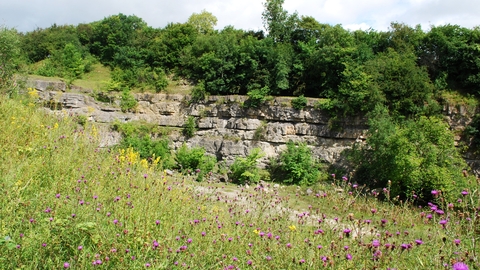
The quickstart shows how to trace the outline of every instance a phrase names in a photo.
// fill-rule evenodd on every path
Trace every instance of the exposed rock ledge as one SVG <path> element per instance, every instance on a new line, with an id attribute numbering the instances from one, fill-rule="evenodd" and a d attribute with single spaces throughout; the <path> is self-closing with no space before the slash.
<path id="1" fill-rule="evenodd" d="M 51 108 L 64 110 L 72 114 L 85 115 L 89 121 L 104 123 L 136 121 L 144 121 L 166 127 L 182 127 L 189 115 L 197 118 L 198 131 L 194 137 L 187 139 L 178 132 L 170 133 L 174 148 L 180 147 L 184 142 L 191 146 L 203 146 L 207 152 L 228 163 L 238 156 L 246 156 L 251 148 L 260 147 L 265 154 L 263 162 L 267 162 L 270 157 L 275 157 L 286 148 L 285 144 L 290 140 L 308 143 L 312 150 L 315 157 L 331 164 L 341 162 L 341 152 L 351 147 L 355 141 L 361 141 L 365 136 L 367 128 L 365 119 L 360 117 L 342 119 L 333 131 L 329 126 L 329 119 L 328 114 L 314 107 L 316 100 L 309 99 L 307 107 L 302 110 L 296 110 L 290 106 L 291 98 L 283 97 L 277 97 L 264 106 L 257 109 L 247 109 L 240 106 L 247 98 L 243 96 L 210 96 L 204 103 L 188 105 L 188 96 L 173 94 L 156 94 L 146 93 L 134 95 L 139 103 L 135 113 L 123 113 L 119 108 L 119 99 L 110 104 L 97 101 L 84 90 L 80 91 L 66 91 L 64 83 L 54 83 L 36 80 L 29 82 L 29 86 L 37 89 L 41 100 L 46 101 L 52 104 Z M 468 113 L 465 109 L 445 106 L 444 112 L 453 130 L 462 130 L 469 121 Z M 118 134 L 107 129 L 103 133 L 101 146 L 107 146 L 117 144 L 122 137 Z M 471 164 L 478 163 L 474 160 L 470 160 Z"/>

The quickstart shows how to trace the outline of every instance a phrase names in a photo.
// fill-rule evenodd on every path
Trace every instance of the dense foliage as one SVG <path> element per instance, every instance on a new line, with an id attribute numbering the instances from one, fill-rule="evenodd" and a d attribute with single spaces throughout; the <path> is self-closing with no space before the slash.
<path id="1" fill-rule="evenodd" d="M 274 179 L 283 183 L 307 186 L 315 184 L 320 179 L 320 173 L 318 163 L 312 156 L 310 148 L 305 144 L 289 141 L 287 144 L 287 149 L 281 153 L 277 161 L 272 163 L 272 174 Z"/>

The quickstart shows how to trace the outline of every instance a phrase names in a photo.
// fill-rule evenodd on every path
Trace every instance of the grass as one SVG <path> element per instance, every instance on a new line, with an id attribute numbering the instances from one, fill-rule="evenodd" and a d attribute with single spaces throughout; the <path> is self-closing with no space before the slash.
<path id="1" fill-rule="evenodd" d="M 105 91 L 111 78 L 111 72 L 110 68 L 99 63 L 93 64 L 92 71 L 83 75 L 81 79 L 77 79 L 73 81 L 72 85 L 80 87 L 85 89 L 89 89 L 93 90 L 97 92 L 101 92 Z M 180 79 L 174 79 L 171 75 L 169 78 L 169 83 L 166 89 L 161 92 L 172 94 L 181 94 L 186 95 L 190 94 L 191 90 L 193 86 L 184 80 Z M 48 77 L 32 74 L 28 76 L 31 79 L 36 79 L 50 81 L 67 81 L 60 77 Z M 155 93 L 155 89 L 151 88 L 145 88 L 143 89 L 131 89 L 135 92 L 146 92 Z M 30 67 L 34 70 L 43 62 L 41 61 L 34 64 Z"/>
<path id="2" fill-rule="evenodd" d="M 68 114 L 50 115 L 36 108 L 28 99 L 14 100 L 1 97 L 0 102 L 0 221 L 0 264 L 2 269 L 141 269 L 145 268 L 164 269 L 321 269 L 451 269 L 455 263 L 464 263 L 471 269 L 479 269 L 479 212 L 480 200 L 478 190 L 470 190 L 458 195 L 458 201 L 450 202 L 442 201 L 441 192 L 430 205 L 420 208 L 409 202 L 401 202 L 388 198 L 388 188 L 373 192 L 349 182 L 347 178 L 335 177 L 311 187 L 276 186 L 272 183 L 264 183 L 246 188 L 227 183 L 217 183 L 208 178 L 202 183 L 194 182 L 195 176 L 169 175 L 155 164 L 142 159 L 131 149 L 99 149 L 96 127 L 89 122 L 82 128 Z M 383 196 L 386 200 L 378 200 L 376 196 Z"/>
<path id="3" fill-rule="evenodd" d="M 73 85 L 81 87 L 86 89 L 90 89 L 98 91 L 105 89 L 110 79 L 110 72 L 111 74 L 110 68 L 97 63 L 93 65 L 93 69 L 91 72 L 84 74 L 82 78 L 74 81 Z"/>

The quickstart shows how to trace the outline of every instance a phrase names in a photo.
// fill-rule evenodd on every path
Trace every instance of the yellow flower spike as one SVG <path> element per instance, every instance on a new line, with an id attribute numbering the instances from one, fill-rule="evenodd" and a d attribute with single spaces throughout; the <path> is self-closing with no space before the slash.
<path id="1" fill-rule="evenodd" d="M 292 231 L 296 231 L 296 226 L 295 225 L 291 225 L 287 227 Z"/>
<path id="2" fill-rule="evenodd" d="M 145 159 L 141 159 L 140 164 L 143 168 L 148 169 L 149 165 L 148 166 L 148 161 Z"/>
<path id="3" fill-rule="evenodd" d="M 256 229 L 252 231 L 254 232 L 254 233 L 258 235 L 260 232 L 260 231 Z"/>
<path id="4" fill-rule="evenodd" d="M 54 124 L 54 129 L 57 129 L 59 126 L 59 124 L 57 123 Z"/>

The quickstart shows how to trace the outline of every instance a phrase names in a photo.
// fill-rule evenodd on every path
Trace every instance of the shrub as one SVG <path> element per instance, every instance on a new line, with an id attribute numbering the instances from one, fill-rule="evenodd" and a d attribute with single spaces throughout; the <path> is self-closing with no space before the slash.
<path id="1" fill-rule="evenodd" d="M 202 81 L 201 81 L 192 89 L 191 94 L 191 98 L 190 103 L 198 103 L 203 101 L 207 98 L 208 94 L 208 93 L 205 89 L 205 83 Z"/>
<path id="2" fill-rule="evenodd" d="M 288 184 L 296 184 L 304 186 L 313 184 L 317 182 L 320 176 L 320 171 L 318 170 L 318 166 L 312 156 L 311 151 L 305 143 L 295 143 L 290 140 L 287 144 L 287 149 L 281 153 L 277 161 L 272 163 L 272 174 L 275 180 Z"/>
<path id="3" fill-rule="evenodd" d="M 189 171 L 195 172 L 197 176 L 197 181 L 201 181 L 206 174 L 212 171 L 216 163 L 216 158 L 212 156 L 205 155 L 205 149 L 200 147 L 189 148 L 185 143 L 176 151 L 176 160 L 178 168 L 182 170 L 185 173 Z"/>
<path id="4" fill-rule="evenodd" d="M 139 153 L 140 157 L 144 159 L 151 160 L 156 157 L 160 157 L 160 163 L 163 168 L 173 168 L 175 163 L 173 159 L 169 145 L 169 140 L 165 138 L 158 140 L 153 140 L 148 134 L 143 136 L 126 136 L 122 141 L 119 146 L 125 149 L 130 147 Z"/>
<path id="5" fill-rule="evenodd" d="M 188 116 L 187 120 L 184 125 L 183 132 L 184 136 L 190 138 L 194 136 L 196 131 L 197 131 L 197 126 L 195 117 L 191 116 Z"/>
<path id="6" fill-rule="evenodd" d="M 355 177 L 359 182 L 367 184 L 372 188 L 385 188 L 391 183 L 390 197 L 409 198 L 414 194 L 427 201 L 432 199 L 431 190 L 441 190 L 446 198 L 450 199 L 456 189 L 459 193 L 462 188 L 466 188 L 463 184 L 467 181 L 462 175 L 462 170 L 468 167 L 455 148 L 453 135 L 448 126 L 442 119 L 434 117 L 420 117 L 417 121 L 411 120 L 396 124 L 392 121 L 384 109 L 376 108 L 376 114 L 370 120 L 370 133 L 367 140 L 367 145 L 356 150 L 353 155 L 355 163 L 359 165 Z"/>
<path id="7" fill-rule="evenodd" d="M 296 110 L 301 110 L 307 106 L 307 98 L 303 96 L 305 95 L 301 95 L 297 97 L 293 99 L 292 99 L 291 103 L 293 108 L 298 109 Z"/>
<path id="8" fill-rule="evenodd" d="M 268 99 L 268 95 L 270 92 L 270 90 L 268 86 L 259 89 L 255 89 L 250 91 L 247 93 L 249 99 L 245 101 L 244 106 L 248 108 L 256 108 L 260 106 L 265 103 Z"/>
<path id="9" fill-rule="evenodd" d="M 121 101 L 120 100 L 120 105 L 122 112 L 125 112 L 130 111 L 136 107 L 137 106 L 137 102 L 135 98 L 128 88 L 124 88 L 122 92 Z"/>
<path id="10" fill-rule="evenodd" d="M 44 60 L 42 64 L 35 72 L 38 75 L 48 77 L 52 77 L 56 76 L 57 72 L 57 70 L 55 66 L 50 58 L 48 58 Z"/>
<path id="11" fill-rule="evenodd" d="M 237 157 L 233 163 L 230 168 L 231 172 L 229 173 L 229 177 L 233 182 L 241 184 L 252 183 L 257 183 L 260 179 L 259 168 L 257 167 L 257 163 L 258 159 L 262 158 L 263 154 L 259 148 L 254 148 L 247 157 L 243 158 L 244 157 Z"/>

